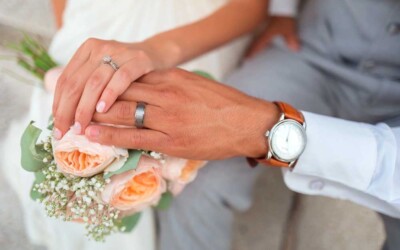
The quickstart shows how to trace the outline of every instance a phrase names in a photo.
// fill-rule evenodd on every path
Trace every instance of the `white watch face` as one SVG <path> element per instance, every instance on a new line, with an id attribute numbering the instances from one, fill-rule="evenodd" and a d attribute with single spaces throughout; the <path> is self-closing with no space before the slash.
<path id="1" fill-rule="evenodd" d="M 277 124 L 272 130 L 270 136 L 270 145 L 272 153 L 279 159 L 285 161 L 290 162 L 297 159 L 301 154 L 305 148 L 306 140 L 305 130 L 303 126 L 299 123 L 293 120 L 284 120 Z"/>

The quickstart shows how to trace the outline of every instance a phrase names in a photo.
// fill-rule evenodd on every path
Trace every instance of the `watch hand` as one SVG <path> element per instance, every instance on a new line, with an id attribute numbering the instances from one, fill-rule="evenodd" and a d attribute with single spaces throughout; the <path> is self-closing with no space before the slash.
<path id="1" fill-rule="evenodd" d="M 286 138 L 286 142 L 287 144 L 290 136 L 291 130 L 291 129 L 290 127 Z"/>

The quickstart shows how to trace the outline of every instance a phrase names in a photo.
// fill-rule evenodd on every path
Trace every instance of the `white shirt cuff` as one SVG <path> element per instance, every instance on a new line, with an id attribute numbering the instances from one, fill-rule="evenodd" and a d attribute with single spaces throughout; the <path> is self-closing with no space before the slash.
<path id="1" fill-rule="evenodd" d="M 271 0 L 270 3 L 269 13 L 272 15 L 279 16 L 288 16 L 292 17 L 296 16 L 299 0 Z"/>
<path id="2" fill-rule="evenodd" d="M 340 183 L 359 190 L 366 190 L 374 174 L 377 161 L 377 143 L 373 132 L 372 125 L 347 121 L 335 118 L 317 115 L 310 113 L 304 112 L 305 119 L 307 124 L 307 144 L 304 152 L 299 159 L 293 171 L 296 174 L 315 176 Z"/>

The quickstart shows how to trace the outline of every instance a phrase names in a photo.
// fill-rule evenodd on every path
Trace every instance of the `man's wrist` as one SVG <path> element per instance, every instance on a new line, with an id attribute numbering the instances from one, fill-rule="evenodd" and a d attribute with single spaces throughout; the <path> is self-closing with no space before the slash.
<path id="1" fill-rule="evenodd" d="M 251 121 L 254 126 L 249 126 L 249 129 L 253 129 L 253 131 L 248 131 L 247 135 L 251 135 L 247 138 L 247 142 L 245 145 L 241 145 L 243 149 L 242 155 L 246 157 L 253 158 L 260 158 L 266 156 L 268 150 L 268 146 L 267 141 L 265 135 L 266 131 L 270 130 L 279 120 L 280 115 L 280 111 L 278 107 L 274 103 L 261 100 L 258 100 L 257 108 L 254 109 L 254 115 L 250 116 L 254 119 Z"/>

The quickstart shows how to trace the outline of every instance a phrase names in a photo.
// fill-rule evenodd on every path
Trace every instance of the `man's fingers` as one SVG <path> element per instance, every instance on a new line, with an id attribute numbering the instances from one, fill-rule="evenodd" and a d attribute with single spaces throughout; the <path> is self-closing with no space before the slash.
<path id="1" fill-rule="evenodd" d="M 263 50 L 270 44 L 272 37 L 270 34 L 266 34 L 256 40 L 250 47 L 250 48 L 247 53 L 246 56 L 248 58 L 254 57 L 256 54 Z"/>
<path id="2" fill-rule="evenodd" d="M 289 49 L 290 49 L 295 52 L 298 52 L 300 49 L 300 42 L 298 37 L 297 34 L 292 34 L 284 36 L 284 38 Z"/>
<path id="3" fill-rule="evenodd" d="M 98 123 L 120 125 L 131 126 L 135 126 L 135 113 L 137 104 L 136 102 L 120 101 L 116 101 L 113 105 L 106 113 L 95 113 L 93 117 L 93 121 Z M 144 127 L 149 128 L 155 130 L 161 130 L 163 122 L 163 113 L 161 108 L 150 105 L 146 105 L 145 115 L 144 120 Z"/>
<path id="4" fill-rule="evenodd" d="M 107 126 L 95 125 L 90 125 L 85 129 L 85 134 L 89 140 L 102 144 L 109 145 L 113 145 L 118 147 L 135 149 L 152 150 L 164 153 L 166 148 L 173 147 L 170 141 L 169 136 L 161 132 L 147 129 L 123 128 L 119 128 Z"/>
<path id="5" fill-rule="evenodd" d="M 144 75 L 137 80 L 137 82 L 139 82 L 147 84 L 158 84 L 167 80 L 167 78 L 171 76 L 175 70 L 179 70 L 177 69 L 170 69 L 166 70 L 161 70 L 153 71 L 149 73 Z"/>
<path id="6" fill-rule="evenodd" d="M 101 95 L 101 94 L 115 72 L 113 68 L 105 64 L 101 64 L 93 73 L 89 78 L 85 85 L 84 90 L 76 110 L 75 117 L 74 132 L 77 134 L 81 134 L 85 129 L 90 122 L 95 111 L 96 105 Z"/>
<path id="7" fill-rule="evenodd" d="M 117 70 L 104 90 L 102 94 L 96 107 L 96 111 L 101 113 L 102 112 L 106 112 L 112 105 L 115 101 L 129 86 L 132 82 L 136 80 L 143 75 L 149 72 L 149 68 L 146 64 L 147 63 L 132 59 L 124 64 Z"/>
<path id="8" fill-rule="evenodd" d="M 118 100 L 125 101 L 143 102 L 157 106 L 159 106 L 162 101 L 162 96 L 159 90 L 158 91 L 155 85 L 152 85 L 143 83 L 135 82 L 131 84 L 131 85 L 123 94 L 118 97 Z"/>

